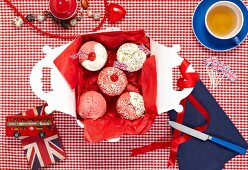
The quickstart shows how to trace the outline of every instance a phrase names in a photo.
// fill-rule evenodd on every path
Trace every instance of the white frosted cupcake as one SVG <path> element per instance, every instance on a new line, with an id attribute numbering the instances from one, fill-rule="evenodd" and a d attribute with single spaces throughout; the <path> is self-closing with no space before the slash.
<path id="1" fill-rule="evenodd" d="M 145 112 L 145 109 L 143 97 L 138 93 L 134 92 L 127 92 L 123 94 L 122 94 L 117 101 L 116 110 L 117 108 L 117 113 L 122 117 L 126 119 L 133 120 L 137 119 L 138 118 L 142 117 Z"/>
<path id="2" fill-rule="evenodd" d="M 146 53 L 140 49 L 138 45 L 133 43 L 126 43 L 122 45 L 121 45 L 118 50 L 117 53 L 117 61 L 122 64 L 126 65 L 126 71 L 133 72 L 137 71 L 141 69 L 146 59 Z"/>

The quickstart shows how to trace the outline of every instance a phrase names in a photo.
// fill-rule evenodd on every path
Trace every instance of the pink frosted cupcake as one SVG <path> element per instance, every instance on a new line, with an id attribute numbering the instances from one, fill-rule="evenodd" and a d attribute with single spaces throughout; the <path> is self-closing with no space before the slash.
<path id="1" fill-rule="evenodd" d="M 105 114 L 106 110 L 106 102 L 104 98 L 100 93 L 94 91 L 90 91 L 81 95 L 80 98 L 78 108 L 78 114 L 84 119 L 91 119 L 95 120 L 101 117 Z"/>
<path id="2" fill-rule="evenodd" d="M 107 52 L 105 47 L 100 43 L 94 41 L 91 41 L 87 42 L 81 46 L 79 53 L 80 54 L 79 61 L 84 68 L 90 71 L 97 71 L 101 69 L 105 64 L 107 60 Z"/>
<path id="3" fill-rule="evenodd" d="M 106 67 L 99 73 L 98 78 L 97 84 L 98 84 L 102 92 L 110 96 L 115 96 L 119 95 L 123 92 L 126 87 L 127 83 L 127 78 L 124 72 L 117 68 L 113 67 Z"/>
<path id="4" fill-rule="evenodd" d="M 117 113 L 122 117 L 126 119 L 133 120 L 142 117 L 145 111 L 144 101 L 142 96 L 139 94 L 135 92 L 127 92 L 123 94 L 122 94 L 117 101 L 116 110 L 117 108 Z"/>

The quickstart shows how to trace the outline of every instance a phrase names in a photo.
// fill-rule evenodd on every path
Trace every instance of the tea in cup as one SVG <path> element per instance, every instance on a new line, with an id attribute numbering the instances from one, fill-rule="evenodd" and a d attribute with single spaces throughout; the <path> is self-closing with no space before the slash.
<path id="1" fill-rule="evenodd" d="M 231 2 L 227 1 L 221 1 L 214 3 L 208 10 L 205 16 L 205 25 L 209 33 L 215 37 L 219 39 L 224 39 L 222 40 L 228 39 L 232 39 L 239 45 L 240 41 L 237 36 L 237 35 L 240 31 L 242 28 L 244 20 L 243 18 L 243 14 L 240 8 L 235 4 Z"/>

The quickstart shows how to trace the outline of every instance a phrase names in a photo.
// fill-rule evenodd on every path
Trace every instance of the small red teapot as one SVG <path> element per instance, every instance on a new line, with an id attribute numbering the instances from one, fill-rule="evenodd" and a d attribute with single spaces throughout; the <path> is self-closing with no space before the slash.
<path id="1" fill-rule="evenodd" d="M 77 13 L 77 9 L 78 5 L 77 0 L 49 0 L 49 7 L 52 15 L 57 18 L 63 20 L 71 19 L 71 18 L 75 17 L 76 13 Z"/>

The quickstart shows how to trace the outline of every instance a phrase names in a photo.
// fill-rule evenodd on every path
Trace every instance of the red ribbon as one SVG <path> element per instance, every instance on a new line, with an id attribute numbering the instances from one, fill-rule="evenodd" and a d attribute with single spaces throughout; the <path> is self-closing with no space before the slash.
<path id="1" fill-rule="evenodd" d="M 155 142 L 145 146 L 138 148 L 133 149 L 131 152 L 132 152 L 131 156 L 134 156 L 159 149 L 164 149 L 170 147 L 170 157 L 168 162 L 168 166 L 173 166 L 175 165 L 175 161 L 177 157 L 178 146 L 183 143 L 187 141 L 192 137 L 186 134 L 182 135 L 181 136 L 181 132 L 175 129 L 174 128 L 173 140 L 169 142 Z M 196 83 L 199 79 L 199 75 L 198 73 L 186 72 L 187 69 L 190 64 L 187 60 L 184 60 L 180 66 L 179 68 L 183 78 L 180 78 L 177 83 L 177 86 L 182 90 L 185 88 L 190 88 L 194 87 Z M 196 130 L 201 131 L 205 131 L 208 127 L 210 122 L 210 118 L 208 113 L 205 109 L 195 98 L 191 93 L 187 98 L 190 103 L 199 111 L 206 120 L 206 124 L 195 127 Z M 183 112 L 178 113 L 176 118 L 176 122 L 183 124 L 184 117 L 185 115 L 185 111 L 186 99 L 183 99 L 180 103 L 184 108 Z"/>

